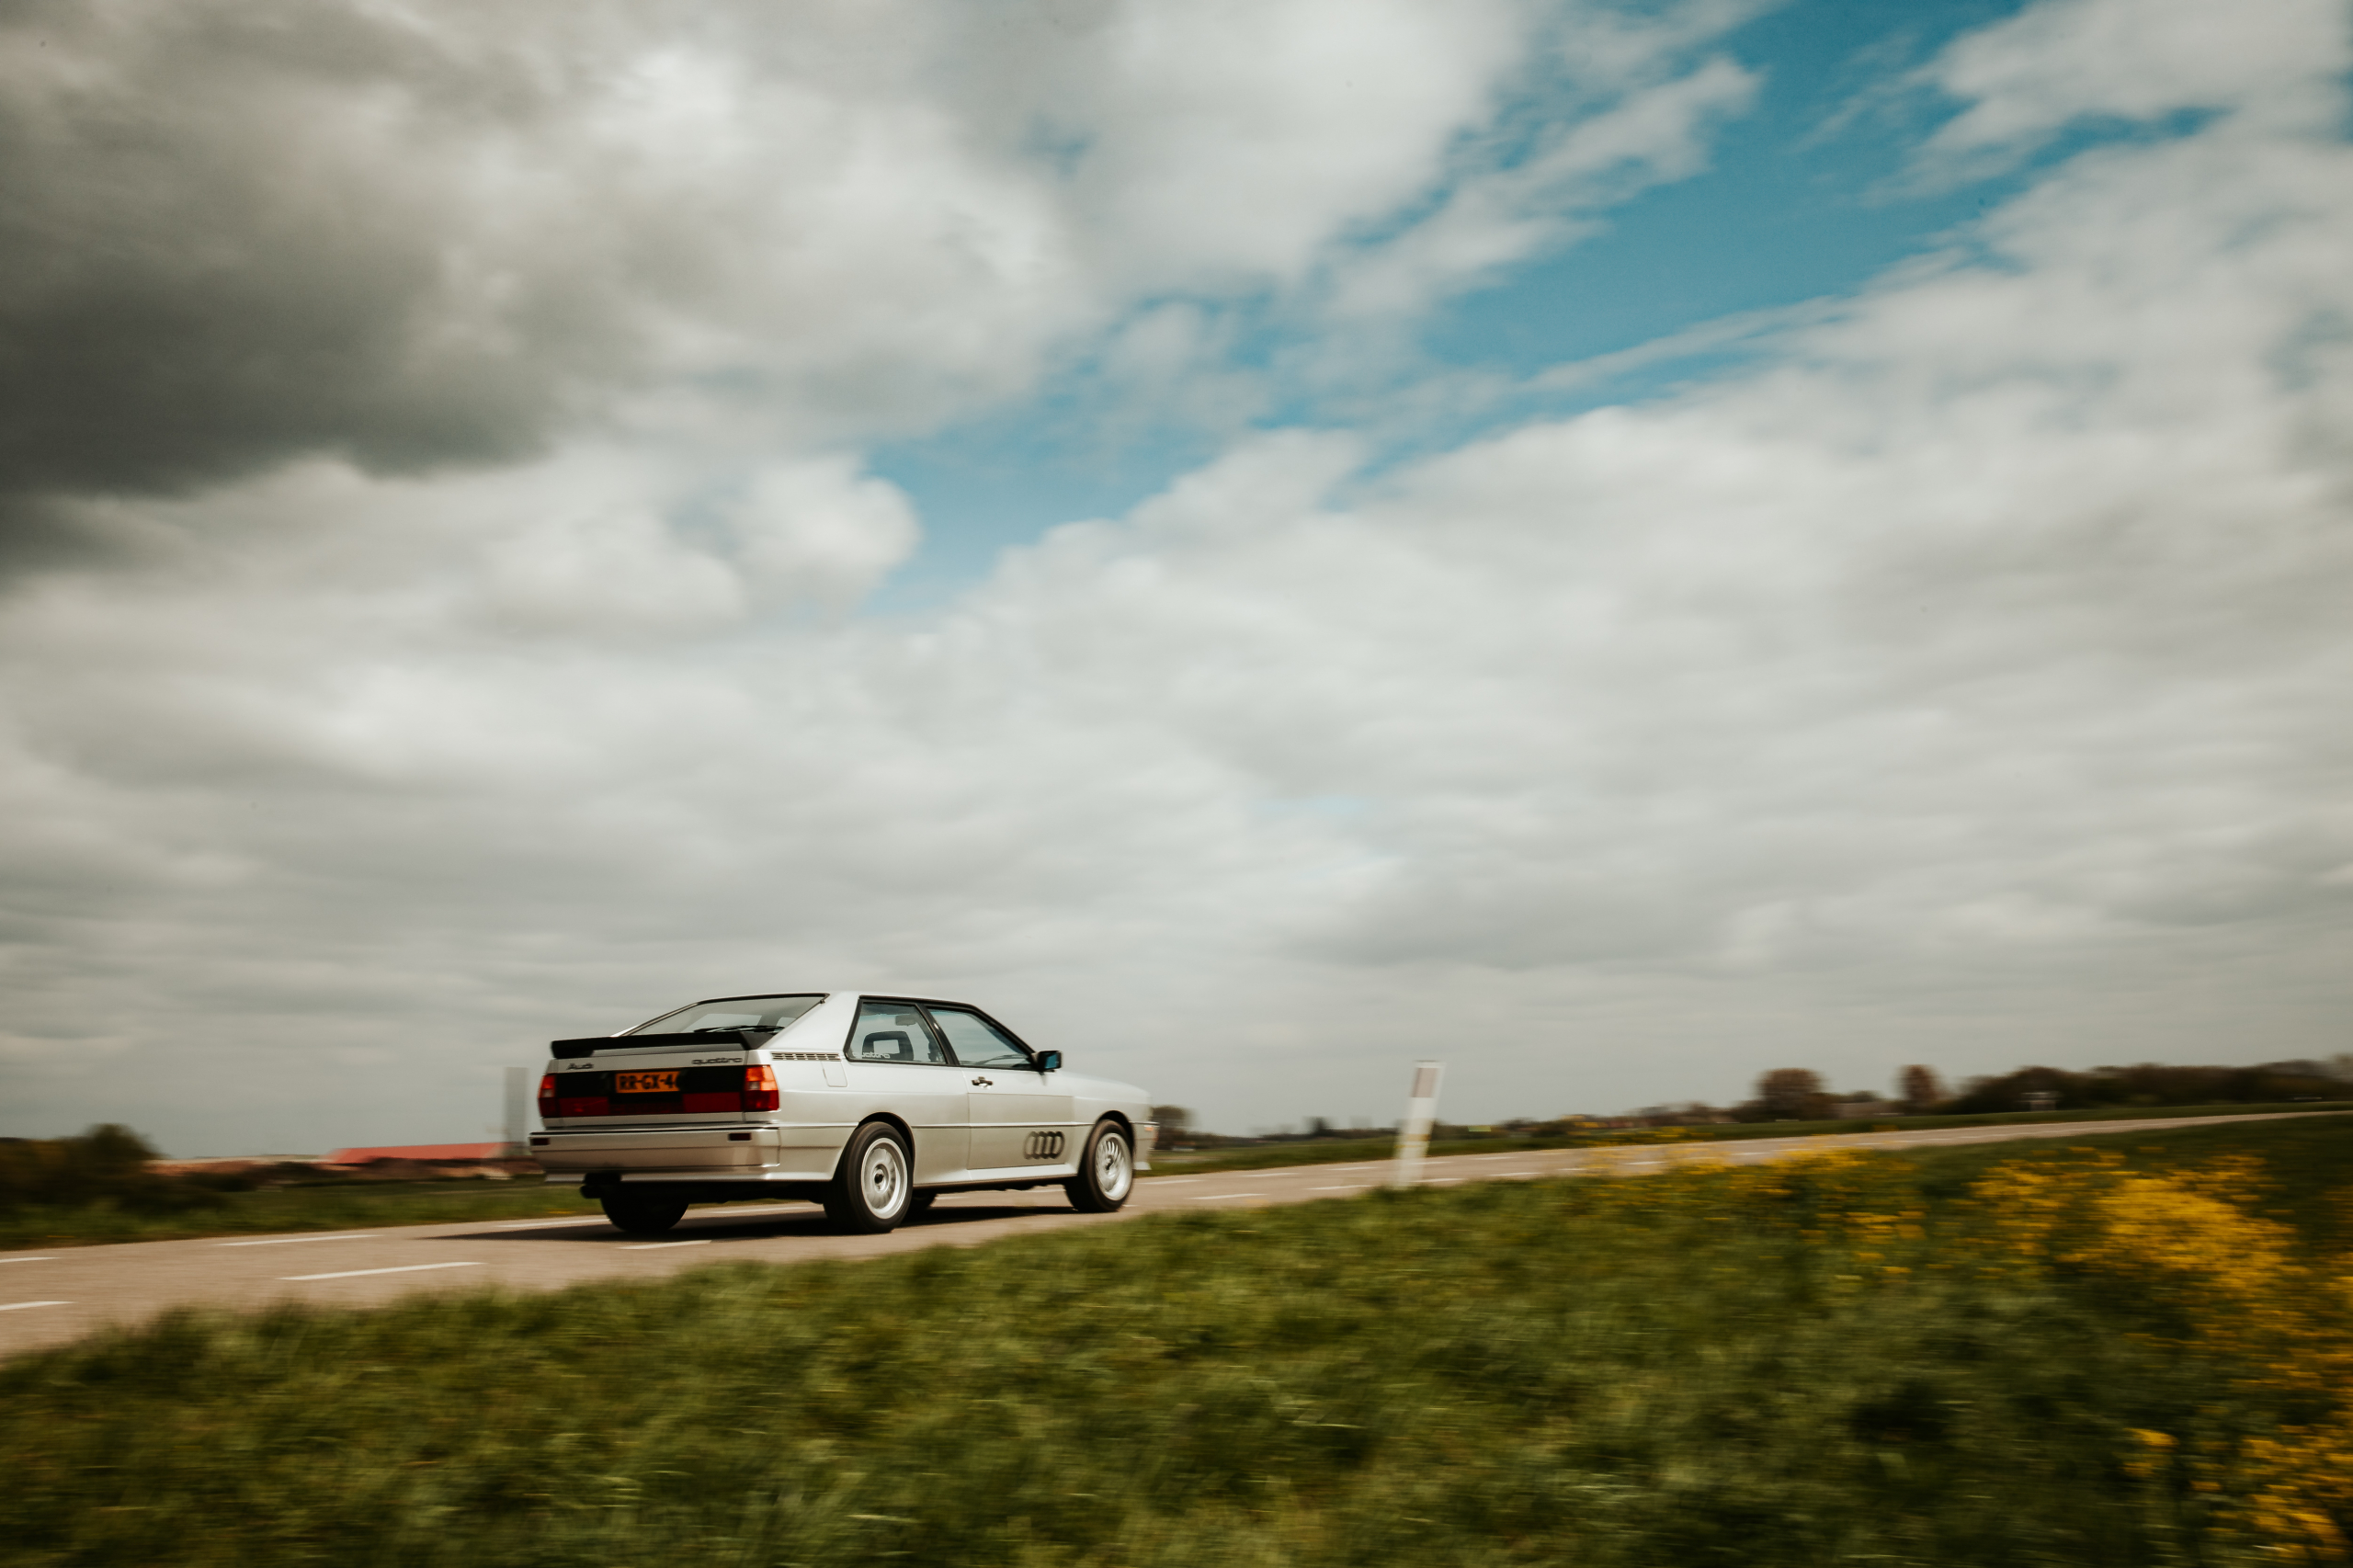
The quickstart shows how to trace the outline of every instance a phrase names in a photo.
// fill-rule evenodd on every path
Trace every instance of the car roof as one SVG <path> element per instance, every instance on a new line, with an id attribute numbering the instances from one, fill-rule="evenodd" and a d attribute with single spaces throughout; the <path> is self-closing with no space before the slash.
<path id="1" fill-rule="evenodd" d="M 922 996 L 905 993 L 849 991 L 778 990 L 700 998 L 688 1006 L 706 1006 L 719 1002 L 764 999 L 772 997 L 813 996 L 828 1001 L 842 997 L 912 1003 L 923 1006 L 976 1008 L 977 1005 L 966 1001 Z"/>

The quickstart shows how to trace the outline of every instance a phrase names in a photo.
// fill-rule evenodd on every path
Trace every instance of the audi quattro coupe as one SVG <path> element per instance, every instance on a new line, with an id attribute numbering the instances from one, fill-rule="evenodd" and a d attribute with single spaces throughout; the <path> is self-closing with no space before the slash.
<path id="1" fill-rule="evenodd" d="M 738 996 L 700 1001 L 616 1035 L 555 1041 L 538 1092 L 543 1131 L 530 1135 L 532 1151 L 551 1181 L 576 1181 L 621 1231 L 653 1234 L 674 1227 L 690 1203 L 783 1198 L 819 1201 L 837 1226 L 856 1233 L 887 1233 L 948 1191 L 1027 1189 L 1058 1184 L 1081 1211 L 1118 1210 L 1148 1162 L 1156 1131 L 1142 1089 L 1064 1070 L 1059 1051 L 1036 1051 L 976 1006 L 934 1000 L 835 993 Z"/>

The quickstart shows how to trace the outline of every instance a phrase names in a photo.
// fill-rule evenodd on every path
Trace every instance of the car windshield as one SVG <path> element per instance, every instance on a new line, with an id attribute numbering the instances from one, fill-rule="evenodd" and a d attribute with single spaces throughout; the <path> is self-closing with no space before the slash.
<path id="1" fill-rule="evenodd" d="M 824 1000 L 822 994 L 763 995 L 701 1001 L 625 1032 L 631 1034 L 664 1034 L 751 1028 L 776 1029 L 785 1027 Z"/>

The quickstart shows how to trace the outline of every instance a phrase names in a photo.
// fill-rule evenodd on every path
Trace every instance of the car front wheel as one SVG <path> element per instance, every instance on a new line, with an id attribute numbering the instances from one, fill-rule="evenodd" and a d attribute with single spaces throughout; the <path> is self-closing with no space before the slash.
<path id="1" fill-rule="evenodd" d="M 1125 1131 L 1116 1122 L 1106 1120 L 1097 1124 L 1090 1134 L 1078 1174 L 1064 1186 L 1073 1207 L 1084 1212 L 1111 1212 L 1122 1208 L 1131 1192 L 1134 1177 L 1132 1146 Z"/>
<path id="2" fill-rule="evenodd" d="M 826 1211 L 836 1226 L 855 1233 L 882 1233 L 894 1229 L 908 1214 L 912 1197 L 911 1161 L 901 1134 L 888 1123 L 873 1122 L 860 1128 L 853 1136 L 825 1201 Z"/>
<path id="3" fill-rule="evenodd" d="M 658 1234 L 671 1230 L 681 1219 L 688 1207 L 684 1201 L 614 1197 L 601 1199 L 601 1206 L 609 1221 L 622 1232 L 631 1234 Z"/>

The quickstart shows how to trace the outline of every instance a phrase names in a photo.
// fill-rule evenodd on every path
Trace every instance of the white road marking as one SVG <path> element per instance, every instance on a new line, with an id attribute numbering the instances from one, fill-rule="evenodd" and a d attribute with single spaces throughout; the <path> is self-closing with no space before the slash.
<path id="1" fill-rule="evenodd" d="M 74 1304 L 67 1301 L 24 1301 L 13 1303 L 0 1304 L 0 1312 Z"/>
<path id="2" fill-rule="evenodd" d="M 484 1266 L 477 1262 L 443 1262 L 326 1273 L 295 1277 L 281 1277 L 289 1282 L 299 1282 L 448 1268 L 462 1267 L 478 1267 Z"/>
<path id="3" fill-rule="evenodd" d="M 574 1219 L 519 1222 L 505 1222 L 494 1227 L 498 1230 L 517 1229 L 574 1227 L 594 1224 L 607 1224 L 610 1221 L 601 1215 L 588 1215 Z"/>
<path id="4" fill-rule="evenodd" d="M 1192 1195 L 1193 1200 L 1211 1201 L 1229 1199 L 1259 1197 L 1265 1194 L 1258 1192 L 1239 1192 L 1219 1195 Z"/>
<path id="5" fill-rule="evenodd" d="M 650 1250 L 669 1247 L 707 1244 L 711 1244 L 709 1238 L 654 1244 L 633 1244 L 622 1246 L 620 1250 Z"/>
<path id="6" fill-rule="evenodd" d="M 368 1239 L 369 1233 L 348 1233 L 306 1234 L 220 1243 L 215 1244 L 226 1247 L 234 1247 L 352 1239 Z"/>
<path id="7" fill-rule="evenodd" d="M 55 1261 L 55 1255 L 41 1255 L 40 1256 L 25 1256 L 0 1257 L 0 1264 L 14 1263 L 24 1263 L 39 1261 Z"/>

